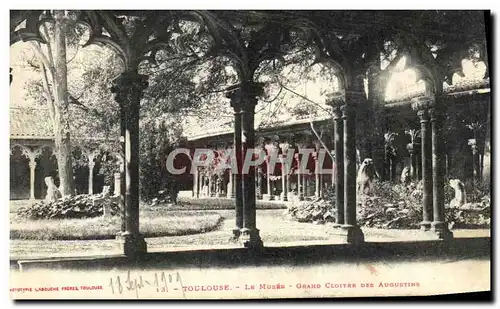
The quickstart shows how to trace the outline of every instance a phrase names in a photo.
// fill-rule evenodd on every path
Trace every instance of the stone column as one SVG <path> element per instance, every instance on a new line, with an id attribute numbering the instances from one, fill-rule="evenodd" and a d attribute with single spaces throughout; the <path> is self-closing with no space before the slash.
<path id="1" fill-rule="evenodd" d="M 140 101 L 143 95 L 143 91 L 148 87 L 147 76 L 138 74 L 136 70 L 127 70 L 114 80 L 114 84 L 111 90 L 115 95 L 115 99 L 118 103 L 123 113 L 121 114 L 124 118 L 125 130 L 124 142 L 125 148 L 124 152 L 125 156 L 124 164 L 125 166 L 125 180 L 126 184 L 125 197 L 125 231 L 117 236 L 118 240 L 122 247 L 124 254 L 128 256 L 136 256 L 146 253 L 147 247 L 145 240 L 139 231 L 139 119 Z"/>
<path id="2" fill-rule="evenodd" d="M 357 207 L 356 192 L 356 125 L 355 110 L 350 98 L 347 96 L 346 104 L 341 107 L 344 130 L 343 142 L 344 146 L 344 201 L 345 205 L 344 222 L 342 228 L 345 233 L 345 240 L 349 243 L 359 243 L 364 241 L 364 235 L 357 223 L 357 216 L 356 205 Z"/>
<path id="3" fill-rule="evenodd" d="M 290 194 L 292 190 L 291 189 L 291 178 L 289 174 L 287 172 L 286 179 L 286 187 L 287 195 L 288 199 L 289 199 L 291 195 Z M 287 168 L 289 168 L 288 171 L 290 171 L 290 167 Z"/>
<path id="4" fill-rule="evenodd" d="M 429 125 L 429 116 L 428 109 L 433 103 L 433 99 L 426 97 L 412 99 L 412 108 L 417 111 L 418 116 L 420 117 L 421 129 L 422 175 L 423 189 L 423 219 L 421 223 L 421 229 L 427 231 L 430 229 L 433 216 L 433 199 L 432 158 L 432 146 L 431 133 Z"/>
<path id="5" fill-rule="evenodd" d="M 285 158 L 281 157 L 280 159 L 282 168 L 281 176 L 282 182 L 282 187 L 281 200 L 284 201 L 288 201 L 288 199 L 286 187 L 286 176 L 285 172 L 286 170 L 285 163 L 286 165 Z"/>
<path id="6" fill-rule="evenodd" d="M 334 129 L 334 134 L 335 168 L 334 174 L 335 182 L 335 203 L 337 211 L 336 212 L 336 221 L 333 227 L 340 227 L 345 224 L 344 218 L 345 214 L 344 193 L 344 146 L 343 142 L 344 130 L 340 107 L 343 103 L 343 101 L 337 101 L 332 102 L 333 111 Z"/>
<path id="7" fill-rule="evenodd" d="M 320 188 L 319 193 L 319 197 L 322 198 L 323 198 L 324 180 L 323 182 L 324 176 L 323 174 L 320 174 L 319 181 L 319 186 Z"/>
<path id="8" fill-rule="evenodd" d="M 271 174 L 270 169 L 270 165 L 268 161 L 267 163 L 267 193 L 269 197 L 269 200 L 274 200 L 274 196 L 273 195 L 271 179 L 270 179 L 272 175 Z"/>
<path id="9" fill-rule="evenodd" d="M 36 164 L 35 157 L 30 157 L 29 168 L 30 166 L 30 200 L 34 200 L 35 198 L 35 173 L 37 162 Z"/>
<path id="10" fill-rule="evenodd" d="M 302 182 L 304 186 L 304 190 L 302 190 L 304 193 L 304 200 L 307 200 L 307 198 L 309 195 L 309 190 L 308 186 L 309 184 L 309 180 L 308 176 L 310 175 L 302 174 Z"/>
<path id="11" fill-rule="evenodd" d="M 215 196 L 216 198 L 220 197 L 221 185 L 221 180 L 219 176 L 219 175 L 216 174 L 215 177 Z"/>
<path id="12" fill-rule="evenodd" d="M 415 151 L 416 170 L 416 180 L 418 181 L 422 179 L 422 157 L 421 159 L 422 149 L 420 143 L 414 143 Z"/>
<path id="13" fill-rule="evenodd" d="M 198 170 L 197 168 L 194 172 L 193 177 L 193 184 L 192 197 L 195 198 L 197 197 L 197 187 Z"/>
<path id="14" fill-rule="evenodd" d="M 228 94 L 227 97 L 231 99 L 231 103 L 230 103 L 234 110 L 234 134 L 233 138 L 234 140 L 233 144 L 237 167 L 237 172 L 234 176 L 235 184 L 234 194 L 235 200 L 235 227 L 233 230 L 233 235 L 235 239 L 239 238 L 243 224 L 243 194 L 242 171 L 243 158 L 242 157 L 242 126 L 241 101 L 241 97 L 237 91 Z"/>
<path id="15" fill-rule="evenodd" d="M 120 196 L 121 194 L 121 173 L 114 173 L 114 196 Z"/>
<path id="16" fill-rule="evenodd" d="M 320 196 L 320 182 L 319 167 L 318 152 L 316 152 L 313 157 L 315 162 L 315 198 L 319 198 Z"/>
<path id="17" fill-rule="evenodd" d="M 297 192 L 299 201 L 303 201 L 304 199 L 303 190 L 302 175 L 300 169 L 300 154 L 296 154 L 295 157 L 295 158 L 297 162 L 297 171 L 296 169 L 297 177 Z"/>
<path id="18" fill-rule="evenodd" d="M 241 236 L 243 245 L 248 248 L 259 248 L 263 246 L 259 231 L 256 227 L 256 207 L 255 184 L 255 166 L 250 166 L 248 173 L 244 173 L 242 178 L 243 196 L 243 228 L 241 231 Z M 241 102 L 242 146 L 243 157 L 245 157 L 248 149 L 255 149 L 255 138 L 254 121 L 255 107 L 257 103 L 257 97 L 262 94 L 262 85 L 251 82 L 249 83 L 243 83 L 239 90 L 242 100 Z"/>
<path id="19" fill-rule="evenodd" d="M 213 175 L 209 175 L 208 178 L 208 197 L 213 197 L 213 190 L 212 188 L 213 184 L 213 180 L 212 182 Z"/>
<path id="20" fill-rule="evenodd" d="M 448 226 L 445 221 L 444 187 L 444 156 L 443 141 L 441 132 L 442 126 L 442 112 L 435 108 L 429 109 L 432 131 L 432 163 L 433 171 L 432 169 L 433 183 L 433 216 L 432 229 L 437 235 L 439 239 L 445 239 L 445 240 L 453 238 L 453 233 L 448 228 Z"/>
<path id="21" fill-rule="evenodd" d="M 233 177 L 234 179 L 234 174 L 232 173 L 232 169 L 229 169 L 228 172 L 228 176 L 227 193 L 227 198 L 233 198 L 235 197 L 234 190 L 234 182 Z"/>
<path id="22" fill-rule="evenodd" d="M 95 166 L 95 162 L 92 160 L 93 161 L 89 161 L 88 166 L 89 170 L 88 187 L 88 194 L 91 195 L 93 194 L 93 171 Z"/>
<path id="23" fill-rule="evenodd" d="M 262 167 L 259 165 L 257 168 L 257 176 L 256 174 L 257 180 L 257 189 L 256 196 L 257 194 L 257 199 L 262 200 Z"/>

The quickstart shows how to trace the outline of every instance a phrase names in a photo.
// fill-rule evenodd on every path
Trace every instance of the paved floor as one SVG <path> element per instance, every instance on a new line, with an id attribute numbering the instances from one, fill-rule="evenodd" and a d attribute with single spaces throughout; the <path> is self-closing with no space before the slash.
<path id="1" fill-rule="evenodd" d="M 310 244 L 333 244 L 342 243 L 342 239 L 330 224 L 318 225 L 307 223 L 300 223 L 286 218 L 284 210 L 257 210 L 257 225 L 260 230 L 264 244 L 268 247 L 291 246 Z M 62 241 L 40 241 L 10 240 L 10 255 L 11 259 L 77 256 L 120 254 L 117 244 L 114 240 Z M 222 210 L 216 211 L 226 218 L 219 230 L 202 234 L 183 236 L 150 238 L 146 239 L 148 246 L 148 252 L 160 252 L 216 248 L 237 248 L 241 245 L 229 242 L 234 224 L 234 211 Z M 363 228 L 366 242 L 387 242 L 404 241 L 427 240 L 431 234 L 413 230 L 385 230 L 369 228 Z M 458 230 L 454 232 L 455 237 L 490 237 L 490 230 Z"/>

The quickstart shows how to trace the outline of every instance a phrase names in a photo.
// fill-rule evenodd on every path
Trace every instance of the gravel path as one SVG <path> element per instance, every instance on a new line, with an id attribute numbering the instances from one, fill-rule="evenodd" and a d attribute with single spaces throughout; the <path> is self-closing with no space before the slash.
<path id="1" fill-rule="evenodd" d="M 257 226 L 260 230 L 261 237 L 266 246 L 295 245 L 306 242 L 311 243 L 338 243 L 342 241 L 330 224 L 320 225 L 292 221 L 284 215 L 284 210 L 257 210 Z M 114 240 L 59 241 L 42 241 L 10 240 L 10 259 L 62 256 L 79 256 L 101 254 L 120 254 L 119 247 Z M 225 219 L 218 230 L 202 234 L 170 237 L 146 238 L 149 252 L 200 248 L 231 247 L 240 247 L 240 245 L 230 241 L 235 220 L 234 211 L 228 210 L 222 210 L 214 211 L 209 211 L 220 213 Z M 403 241 L 425 239 L 419 231 L 403 230 L 384 230 L 368 228 L 363 228 L 366 241 Z M 456 237 L 490 237 L 490 230 L 459 230 L 454 232 Z"/>

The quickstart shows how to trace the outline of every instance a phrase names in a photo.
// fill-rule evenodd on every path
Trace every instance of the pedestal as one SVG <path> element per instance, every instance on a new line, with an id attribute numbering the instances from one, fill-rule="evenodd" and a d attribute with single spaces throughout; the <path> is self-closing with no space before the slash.
<path id="1" fill-rule="evenodd" d="M 241 234 L 239 238 L 240 242 L 245 248 L 254 249 L 262 249 L 263 247 L 263 243 L 260 237 L 258 229 L 252 229 L 244 228 L 241 230 Z"/>
<path id="2" fill-rule="evenodd" d="M 143 255 L 147 253 L 147 244 L 144 239 L 143 235 L 133 235 L 127 232 L 117 235 L 116 240 L 119 246 L 120 251 L 127 256 L 132 257 L 138 257 Z"/>
<path id="3" fill-rule="evenodd" d="M 351 225 L 343 224 L 345 225 L 341 225 L 340 234 L 345 242 L 351 244 L 359 244 L 364 242 L 364 235 L 360 227 L 359 226 Z"/>

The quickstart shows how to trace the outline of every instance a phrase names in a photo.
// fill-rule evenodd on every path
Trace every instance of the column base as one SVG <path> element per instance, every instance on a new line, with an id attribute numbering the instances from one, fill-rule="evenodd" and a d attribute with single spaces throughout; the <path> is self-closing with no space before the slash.
<path id="1" fill-rule="evenodd" d="M 344 238 L 347 243 L 355 244 L 359 244 L 364 242 L 364 235 L 360 227 L 358 226 L 345 224 L 341 226 L 341 234 Z"/>
<path id="2" fill-rule="evenodd" d="M 431 229 L 431 231 L 435 233 L 438 238 L 438 239 L 445 240 L 449 240 L 453 239 L 453 232 L 450 231 L 447 226 L 445 222 L 435 221 L 436 222 L 432 222 Z"/>
<path id="3" fill-rule="evenodd" d="M 344 223 L 333 223 L 333 228 L 338 229 L 340 229 Z"/>
<path id="4" fill-rule="evenodd" d="M 421 230 L 424 231 L 430 231 L 432 222 L 428 221 L 423 221 L 419 223 L 420 227 Z"/>
<path id="5" fill-rule="evenodd" d="M 274 196 L 273 195 L 265 194 L 263 196 L 263 200 L 269 201 L 274 200 Z"/>
<path id="6" fill-rule="evenodd" d="M 234 228 L 232 231 L 233 235 L 233 238 L 238 239 L 241 235 L 241 229 L 239 228 Z"/>
<path id="7" fill-rule="evenodd" d="M 253 229 L 243 228 L 242 230 L 241 228 L 240 242 L 245 248 L 254 249 L 259 249 L 263 248 L 263 243 L 260 237 L 258 229 Z"/>
<path id="8" fill-rule="evenodd" d="M 117 241 L 120 249 L 126 256 L 135 257 L 143 255 L 147 253 L 147 244 L 145 241 L 143 236 L 139 234 L 135 235 L 127 232 L 122 232 L 124 233 L 119 233 L 116 237 L 116 241 Z"/>
<path id="9" fill-rule="evenodd" d="M 256 199 L 261 200 L 263 199 L 263 196 L 262 195 L 258 195 L 257 194 Z"/>
<path id="10" fill-rule="evenodd" d="M 281 193 L 280 196 L 280 200 L 283 201 L 288 201 L 288 199 L 287 195 L 286 195 L 283 193 Z"/>

